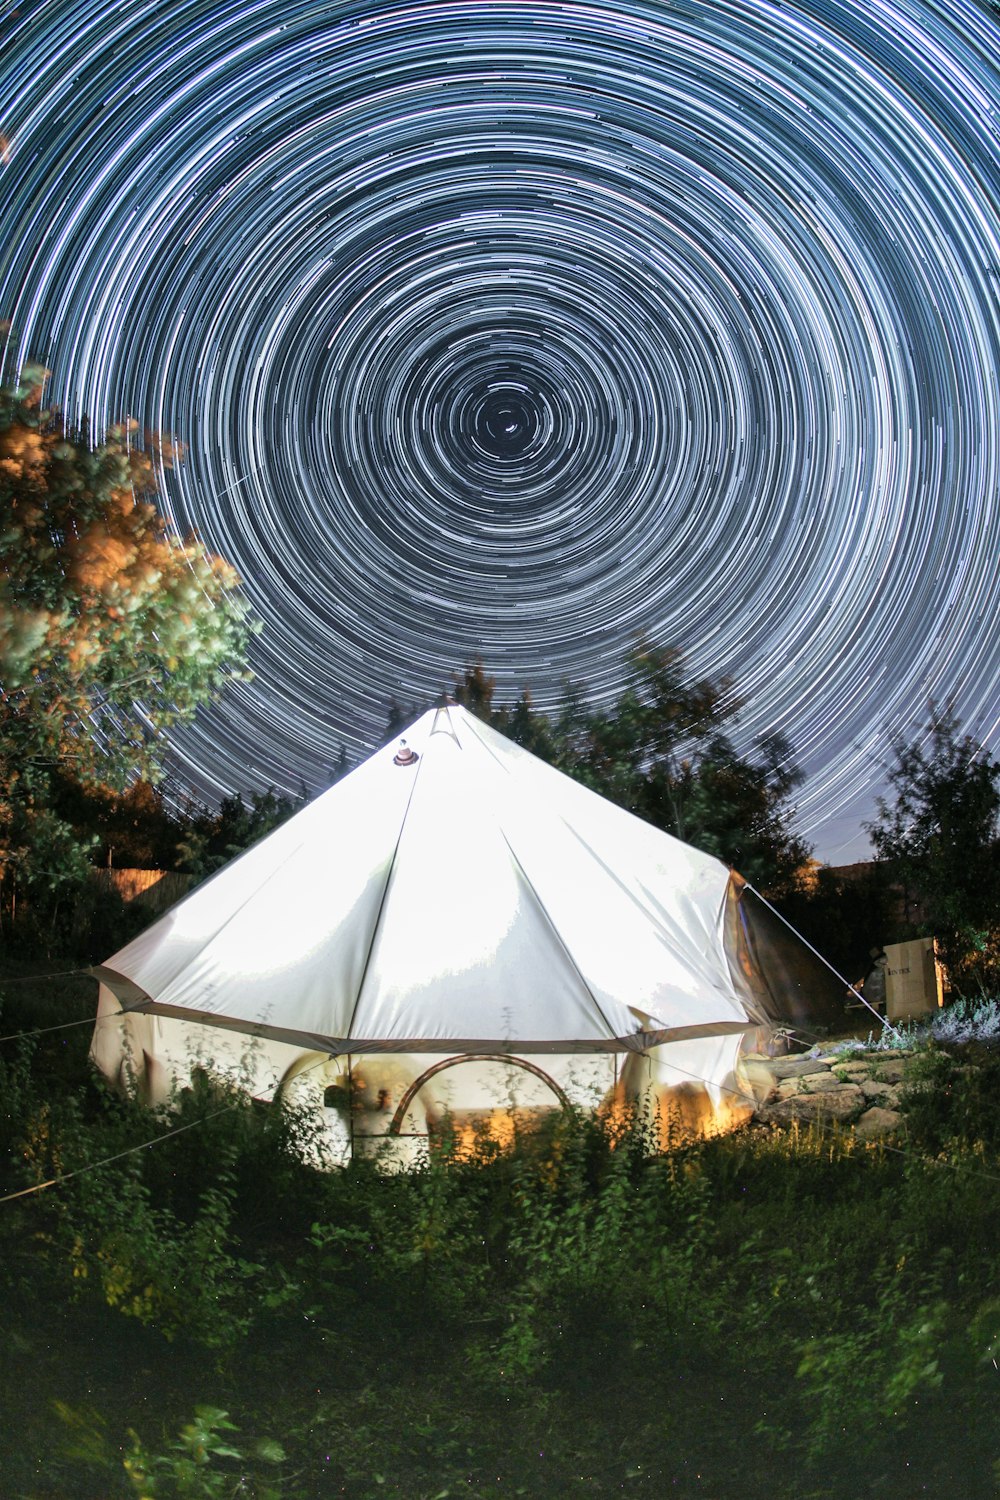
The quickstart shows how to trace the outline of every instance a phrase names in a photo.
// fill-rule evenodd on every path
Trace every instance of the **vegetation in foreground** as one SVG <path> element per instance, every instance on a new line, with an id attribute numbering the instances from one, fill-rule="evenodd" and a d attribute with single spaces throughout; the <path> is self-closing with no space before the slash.
<path id="1" fill-rule="evenodd" d="M 569 1114 L 502 1154 L 486 1139 L 464 1160 L 441 1148 L 411 1175 L 383 1176 L 371 1162 L 327 1174 L 302 1165 L 298 1152 L 310 1124 L 293 1114 L 256 1106 L 207 1078 L 181 1097 L 175 1115 L 158 1119 L 85 1079 L 86 1026 L 0 1047 L 2 1126 L 10 1162 L 4 1193 L 75 1171 L 62 1185 L 0 1204 L 6 1336 L 0 1345 L 4 1495 L 33 1500 L 142 1496 L 429 1497 L 483 1492 L 542 1497 L 638 1492 L 722 1497 L 817 1497 L 993 1494 L 1000 1448 L 997 1402 L 1000 1318 L 996 1247 L 1000 1240 L 1000 1053 L 987 1042 L 965 1043 L 960 1071 L 950 1043 L 925 1046 L 925 1087 L 911 1103 L 903 1148 L 860 1146 L 847 1134 L 753 1129 L 657 1155 L 636 1123 L 623 1129 Z M 3 1033 L 19 1029 L 30 987 L 9 985 Z M 50 999 L 49 1025 L 88 1011 L 92 996 Z M 159 1142 L 91 1171 L 79 1169 L 156 1137 Z"/>

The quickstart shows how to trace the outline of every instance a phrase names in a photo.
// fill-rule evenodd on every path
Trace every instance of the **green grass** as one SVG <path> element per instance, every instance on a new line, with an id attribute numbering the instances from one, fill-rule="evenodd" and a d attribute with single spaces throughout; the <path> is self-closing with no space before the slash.
<path id="1" fill-rule="evenodd" d="M 85 1069 L 88 1027 L 0 1048 L 0 1095 L 9 1154 L 4 1192 L 124 1150 L 187 1122 L 194 1128 L 46 1191 L 0 1206 L 0 1275 L 5 1335 L 0 1344 L 0 1471 L 9 1500 L 113 1500 L 117 1496 L 433 1497 L 484 1494 L 554 1497 L 639 1493 L 747 1500 L 992 1495 L 1000 1450 L 995 1359 L 1000 1359 L 1000 1149 L 994 1104 L 1000 1090 L 1000 1055 L 990 1048 L 926 1050 L 933 1088 L 915 1094 L 904 1152 L 858 1145 L 848 1132 L 756 1129 L 657 1155 L 638 1126 L 613 1142 L 597 1120 L 568 1114 L 500 1156 L 486 1142 L 466 1161 L 438 1154 L 413 1174 L 384 1176 L 369 1162 L 327 1175 L 304 1165 L 297 1150 L 308 1121 L 249 1103 L 205 1080 L 163 1122 L 103 1090 Z M 59 990 L 8 987 L 4 1032 L 35 1016 L 50 1026 L 94 1004 L 68 985 Z"/>

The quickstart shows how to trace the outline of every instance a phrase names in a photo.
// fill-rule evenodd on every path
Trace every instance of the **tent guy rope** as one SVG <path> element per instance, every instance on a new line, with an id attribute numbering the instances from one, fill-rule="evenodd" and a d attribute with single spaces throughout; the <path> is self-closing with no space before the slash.
<path id="1" fill-rule="evenodd" d="M 4 976 L 0 981 L 0 990 L 10 985 L 41 982 L 49 979 L 85 978 L 94 977 L 92 969 L 87 968 L 28 975 L 12 976 Z"/>
<path id="2" fill-rule="evenodd" d="M 835 976 L 879 1021 L 882 1026 L 898 1037 L 899 1033 L 887 1018 L 881 1015 L 850 982 L 846 980 L 822 954 L 750 883 L 746 881 L 745 888 L 751 891 Z"/>
<path id="3" fill-rule="evenodd" d="M 0 1044 L 15 1040 L 21 1040 L 54 1032 L 86 1025 L 94 1028 L 94 1016 L 89 1016 L 80 1020 L 52 1025 L 0 1036 Z M 123 1009 L 118 1011 L 109 1013 L 100 1019 L 107 1020 L 130 1014 L 128 1010 Z"/>
<path id="4" fill-rule="evenodd" d="M 16 1191 L 0 1196 L 0 1205 L 35 1194 L 51 1187 L 58 1186 L 76 1177 L 147 1149 L 221 1115 L 243 1107 L 243 1100 L 234 1100 L 192 1121 L 112 1155 L 84 1165 L 72 1171 Z M 303 1075 L 329 1062 L 330 1057 L 325 1057 L 302 1071 Z M 274 1102 L 251 1096 L 254 1102 L 268 1103 Z"/>
<path id="5" fill-rule="evenodd" d="M 60 1185 L 78 1176 L 126 1157 L 186 1131 L 236 1107 L 234 1104 L 227 1104 L 194 1121 L 189 1122 L 161 1135 L 112 1155 L 87 1164 L 72 1171 L 5 1195 L 0 1198 L 0 1205 L 40 1192 L 51 1187 Z"/>

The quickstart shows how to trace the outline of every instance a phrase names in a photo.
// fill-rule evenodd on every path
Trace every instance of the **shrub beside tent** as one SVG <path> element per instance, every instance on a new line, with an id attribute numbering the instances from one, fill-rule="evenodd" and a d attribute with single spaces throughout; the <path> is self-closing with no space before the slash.
<path id="1" fill-rule="evenodd" d="M 199 887 L 96 971 L 102 986 L 91 1056 L 110 1079 L 136 1085 L 151 1102 L 162 1102 L 199 1062 L 239 1074 L 255 1095 L 269 1099 L 278 1091 L 322 1109 L 337 1155 L 373 1137 L 393 1136 L 404 1159 L 408 1143 L 434 1133 L 444 1116 L 598 1103 L 641 1093 L 673 1102 L 692 1124 L 746 1114 L 748 1090 L 737 1074 L 737 1055 L 778 1024 L 824 1023 L 842 1013 L 842 988 L 724 865 L 634 817 L 542 762 L 456 705 L 423 714 L 405 733 Z"/>

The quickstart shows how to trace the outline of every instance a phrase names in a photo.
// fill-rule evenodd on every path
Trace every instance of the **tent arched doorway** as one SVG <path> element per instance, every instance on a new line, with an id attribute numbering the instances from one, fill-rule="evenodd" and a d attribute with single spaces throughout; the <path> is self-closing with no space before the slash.
<path id="1" fill-rule="evenodd" d="M 569 1097 L 557 1081 L 540 1066 L 524 1058 L 506 1054 L 485 1053 L 458 1055 L 440 1059 L 427 1068 L 405 1089 L 386 1132 L 390 1137 L 435 1135 L 435 1124 L 447 1118 L 462 1127 L 489 1126 L 491 1115 L 504 1120 L 510 1128 L 519 1116 L 530 1118 L 569 1107 Z M 425 1130 L 411 1128 L 418 1117 L 428 1122 Z M 514 1073 L 524 1075 L 515 1080 Z"/>

